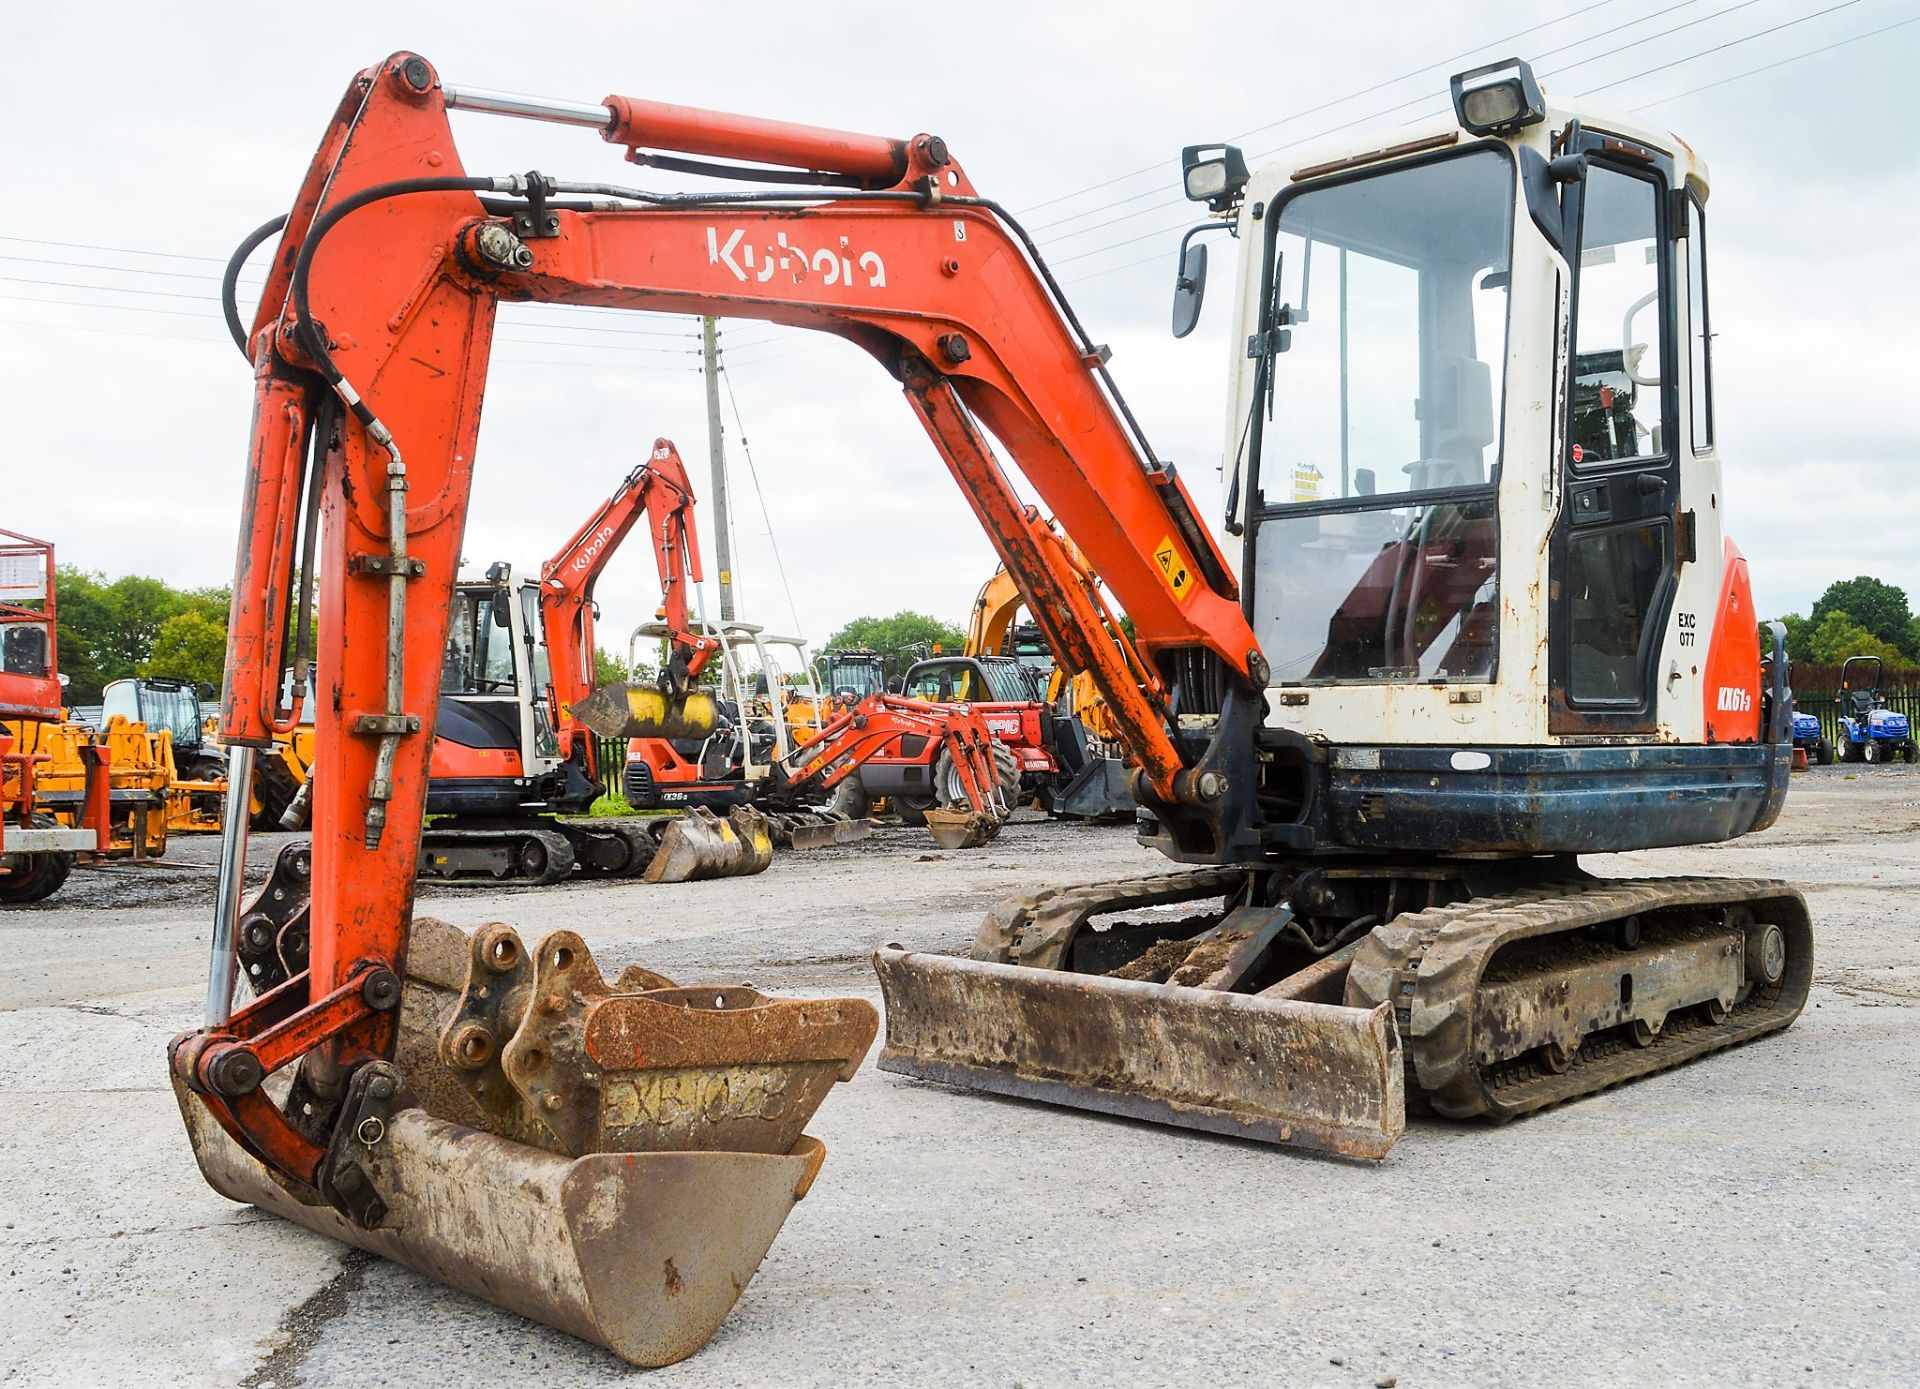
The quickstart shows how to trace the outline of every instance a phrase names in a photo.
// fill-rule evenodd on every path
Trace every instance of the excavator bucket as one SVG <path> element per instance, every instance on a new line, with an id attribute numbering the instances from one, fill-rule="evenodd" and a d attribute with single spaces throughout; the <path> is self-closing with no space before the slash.
<path id="1" fill-rule="evenodd" d="M 995 815 L 960 809 L 933 808 L 924 812 L 925 825 L 938 848 L 951 850 L 980 847 L 997 837 L 1002 823 Z"/>
<path id="2" fill-rule="evenodd" d="M 362 1066 L 347 1088 L 348 1113 L 326 1158 L 324 1181 L 349 1196 L 350 1217 L 329 1205 L 305 1204 L 230 1138 L 195 1094 L 175 1086 L 204 1178 L 220 1193 L 408 1266 L 438 1281 L 599 1345 L 637 1366 L 666 1365 L 696 1352 L 718 1328 L 824 1162 L 825 1148 L 801 1130 L 836 1081 L 852 1077 L 878 1029 L 872 1005 L 857 999 L 773 1000 L 744 987 L 683 988 L 635 967 L 609 986 L 577 934 L 553 932 L 530 955 L 510 927 L 494 924 L 469 937 L 447 924 L 415 922 L 395 1062 Z"/>
<path id="3" fill-rule="evenodd" d="M 621 681 L 602 685 L 586 698 L 568 707 L 571 714 L 599 736 L 610 738 L 655 737 L 673 739 L 699 739 L 712 732 L 718 720 L 718 706 L 712 693 L 695 689 L 675 698 L 652 684 Z"/>
<path id="4" fill-rule="evenodd" d="M 1341 1005 L 1350 947 L 1259 992 L 1239 992 L 1286 927 L 1285 909 L 1239 908 L 1197 935 L 1183 919 L 1143 952 L 1135 948 L 1159 932 L 1149 925 L 1122 929 L 1143 933 L 1124 949 L 1088 926 L 1098 913 L 1175 906 L 1224 895 L 1232 875 L 1213 871 L 1042 893 L 1004 903 L 988 916 L 971 960 L 884 947 L 872 957 L 885 1001 L 886 1037 L 879 1068 L 918 1079 L 1365 1159 L 1383 1158 L 1405 1129 L 1405 1067 L 1391 1008 Z"/>
<path id="5" fill-rule="evenodd" d="M 773 839 L 766 817 L 751 807 L 735 806 L 724 819 L 708 808 L 694 807 L 669 822 L 661 833 L 659 845 L 642 876 L 649 883 L 672 883 L 724 877 L 753 875 L 765 871 L 772 861 Z"/>

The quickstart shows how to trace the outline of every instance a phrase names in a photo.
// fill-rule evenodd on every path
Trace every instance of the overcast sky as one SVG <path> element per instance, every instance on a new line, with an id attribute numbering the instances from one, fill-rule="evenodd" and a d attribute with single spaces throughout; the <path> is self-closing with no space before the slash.
<path id="1" fill-rule="evenodd" d="M 426 54 L 449 82 L 591 101 L 616 92 L 898 136 L 942 134 L 981 190 L 1016 210 L 1038 238 L 1161 455 L 1176 460 L 1207 513 L 1218 512 L 1228 297 L 1219 284 L 1199 332 L 1177 344 L 1165 333 L 1175 243 L 1193 215 L 1176 190 L 1179 147 L 1231 138 L 1259 156 L 1341 126 L 1389 126 L 1443 108 L 1447 73 L 1511 52 L 1534 59 L 1547 88 L 1637 111 L 1681 133 L 1708 160 L 1719 432 L 1732 528 L 1751 560 L 1762 613 L 1804 609 L 1831 579 L 1870 572 L 1920 595 L 1920 273 L 1920 105 L 1914 0 L 1481 0 L 1477 3 L 974 5 L 914 11 L 896 4 L 532 5 L 106 4 L 29 7 L 7 24 L 0 147 L 0 524 L 55 540 L 63 561 L 201 586 L 230 576 L 250 402 L 250 374 L 218 323 L 214 276 L 243 233 L 286 208 L 337 98 L 355 71 L 404 46 Z M 773 556 L 776 541 L 803 633 L 818 641 L 850 617 L 911 607 L 961 622 L 994 556 L 890 379 L 857 350 L 822 335 L 733 321 L 722 326 L 744 439 L 727 412 L 743 615 L 786 630 L 795 623 Z M 707 439 L 692 320 L 508 306 L 486 401 L 466 560 L 537 566 L 642 457 L 656 435 L 674 437 L 704 487 Z M 591 132 L 455 114 L 467 169 L 646 182 Z M 649 556 L 635 543 L 602 580 L 603 640 L 613 644 L 658 601 Z"/>

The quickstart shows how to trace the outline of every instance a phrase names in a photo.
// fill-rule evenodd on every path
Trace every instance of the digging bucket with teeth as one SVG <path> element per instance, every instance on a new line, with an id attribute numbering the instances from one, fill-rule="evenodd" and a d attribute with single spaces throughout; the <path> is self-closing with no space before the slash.
<path id="1" fill-rule="evenodd" d="M 720 1325 L 823 1164 L 826 1149 L 802 1130 L 835 1082 L 851 1078 L 878 1030 L 873 1006 L 859 999 L 776 1000 L 741 986 L 686 987 L 634 966 L 609 985 L 580 936 L 555 931 L 530 953 L 510 927 L 494 924 L 470 937 L 443 922 L 415 921 L 396 1057 L 352 1072 L 319 1179 L 329 1205 L 312 1190 L 284 1185 L 234 1142 L 196 1095 L 175 1084 L 199 1167 L 214 1189 L 593 1343 L 636 1365 L 661 1366 L 696 1352 Z M 303 1071 L 274 1099 L 295 1114 L 316 1088 Z"/>
<path id="2" fill-rule="evenodd" d="M 756 874 L 769 868 L 773 852 L 772 831 L 766 817 L 752 807 L 736 806 L 724 817 L 705 807 L 693 807 L 667 823 L 660 836 L 659 845 L 642 876 L 649 883 L 671 883 Z"/>

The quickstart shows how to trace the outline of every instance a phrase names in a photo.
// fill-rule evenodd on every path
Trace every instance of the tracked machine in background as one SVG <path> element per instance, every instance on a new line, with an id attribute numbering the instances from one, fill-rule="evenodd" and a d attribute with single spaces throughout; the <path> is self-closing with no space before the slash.
<path id="1" fill-rule="evenodd" d="M 240 844 L 225 844 L 206 1025 L 174 1041 L 169 1061 L 203 1173 L 218 1187 L 652 1364 L 690 1353 L 720 1322 L 819 1160 L 799 1125 L 864 1050 L 874 1014 L 857 1000 L 780 1004 L 722 989 L 678 990 L 638 969 L 603 982 L 577 937 L 452 936 L 409 913 L 439 675 L 497 304 L 533 301 L 763 318 L 844 335 L 891 370 L 1067 670 L 1091 672 L 1126 744 L 1147 839 L 1193 872 L 1040 894 L 996 911 L 972 960 L 880 951 L 894 1070 L 1370 1157 L 1392 1146 L 1413 1096 L 1451 1115 L 1518 1115 L 1787 1026 L 1804 1002 L 1813 955 L 1805 902 L 1782 882 L 1589 877 L 1578 855 L 1730 839 L 1772 822 L 1787 787 L 1786 661 L 1763 686 L 1745 564 L 1727 539 L 1705 384 L 1704 168 L 1681 141 L 1619 118 L 1546 105 L 1523 63 L 1456 79 L 1456 115 L 1249 178 L 1236 151 L 1192 151 L 1185 183 L 1240 240 L 1225 544 L 1205 527 L 1174 470 L 1154 455 L 1028 237 L 930 135 L 887 140 L 616 96 L 598 105 L 449 89 L 415 53 L 364 70 L 342 100 L 284 228 L 250 332 L 257 397 L 224 710 L 232 795 L 247 789 L 247 749 L 270 742 L 291 616 L 319 584 L 321 673 L 310 945 L 251 1004 L 232 1012 Z M 458 108 L 589 126 L 642 162 L 763 181 L 761 192 L 663 194 L 601 180 L 465 173 L 447 115 Z M 1135 628 L 1117 631 L 1084 575 L 1062 566 L 986 439 L 995 435 Z M 1633 424 L 1584 415 L 1574 380 L 1615 357 Z M 660 728 L 711 726 L 711 700 L 667 689 Z M 753 1075 L 702 1105 L 651 1106 L 716 1071 Z M 1190 327 L 1204 275 L 1200 246 L 1183 263 L 1182 326 Z M 301 543 L 303 495 L 329 518 L 318 545 Z M 1349 436 L 1336 420 L 1399 421 L 1398 428 Z"/>
<path id="2" fill-rule="evenodd" d="M 936 707 L 921 701 L 873 693 L 856 700 L 827 696 L 814 684 L 801 640 L 767 634 L 754 624 L 734 622 L 705 630 L 718 642 L 721 678 L 714 725 L 706 732 L 684 737 L 642 736 L 629 739 L 623 792 L 634 807 L 721 810 L 749 804 L 766 816 L 776 845 L 804 849 L 865 839 L 872 799 L 861 783 L 869 774 L 900 778 L 910 766 L 925 797 L 911 823 L 926 825 L 942 848 L 977 847 L 993 838 L 1018 801 L 1018 770 L 986 710 Z M 577 710 L 610 731 L 625 728 L 630 714 L 623 688 L 609 685 Z M 661 620 L 636 629 L 633 644 L 674 642 L 673 623 Z M 781 685 L 777 648 L 787 648 L 799 684 Z M 643 712 L 657 697 L 657 684 L 639 690 Z M 750 677 L 746 659 L 750 652 L 757 672 Z"/>
<path id="3" fill-rule="evenodd" d="M 983 584 L 970 617 L 964 651 L 967 656 L 995 656 L 1019 662 L 1040 680 L 1051 719 L 1049 742 L 1050 773 L 1041 787 L 1043 807 L 1050 813 L 1070 818 L 1098 820 L 1130 820 L 1135 812 L 1123 747 L 1110 712 L 1089 671 L 1070 672 L 1057 664 L 1038 623 L 1017 621 L 1028 602 L 1004 564 Z M 1098 595 L 1098 583 L 1076 546 L 1048 527 L 1061 563 L 1078 570 Z M 1110 612 L 1104 620 L 1117 627 Z"/>
<path id="4" fill-rule="evenodd" d="M 574 711 L 595 689 L 594 591 L 599 575 L 643 517 L 661 576 L 666 609 L 679 616 L 670 664 L 699 673 L 717 643 L 690 630 L 684 557 L 696 555 L 691 486 L 675 446 L 665 438 L 542 568 L 538 580 L 517 579 L 508 564 L 493 564 L 482 579 L 461 581 L 455 592 L 443 666 L 439 717 L 426 808 L 435 817 L 422 838 L 422 876 L 458 882 L 548 884 L 583 873 L 672 881 L 763 872 L 772 857 L 768 828 L 754 816 L 689 815 L 670 820 L 578 818 L 607 790 L 596 741 Z"/>
<path id="5" fill-rule="evenodd" d="M 80 744 L 74 751 L 83 769 L 76 800 L 62 800 L 67 822 L 63 824 L 37 786 L 36 775 L 51 759 L 34 745 L 43 730 L 64 722 L 63 688 L 58 666 L 57 572 L 53 545 L 10 530 L 0 530 L 0 906 L 35 902 L 50 896 L 65 883 L 76 861 L 105 858 L 112 850 L 110 814 L 111 751 L 97 740 Z"/>

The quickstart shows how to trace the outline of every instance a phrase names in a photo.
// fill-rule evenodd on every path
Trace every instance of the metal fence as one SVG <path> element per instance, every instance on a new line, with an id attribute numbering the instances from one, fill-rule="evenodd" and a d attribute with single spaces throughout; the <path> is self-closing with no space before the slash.
<path id="1" fill-rule="evenodd" d="M 597 764 L 601 778 L 609 792 L 618 792 L 624 785 L 624 774 L 628 742 L 625 738 L 596 738 Z"/>

